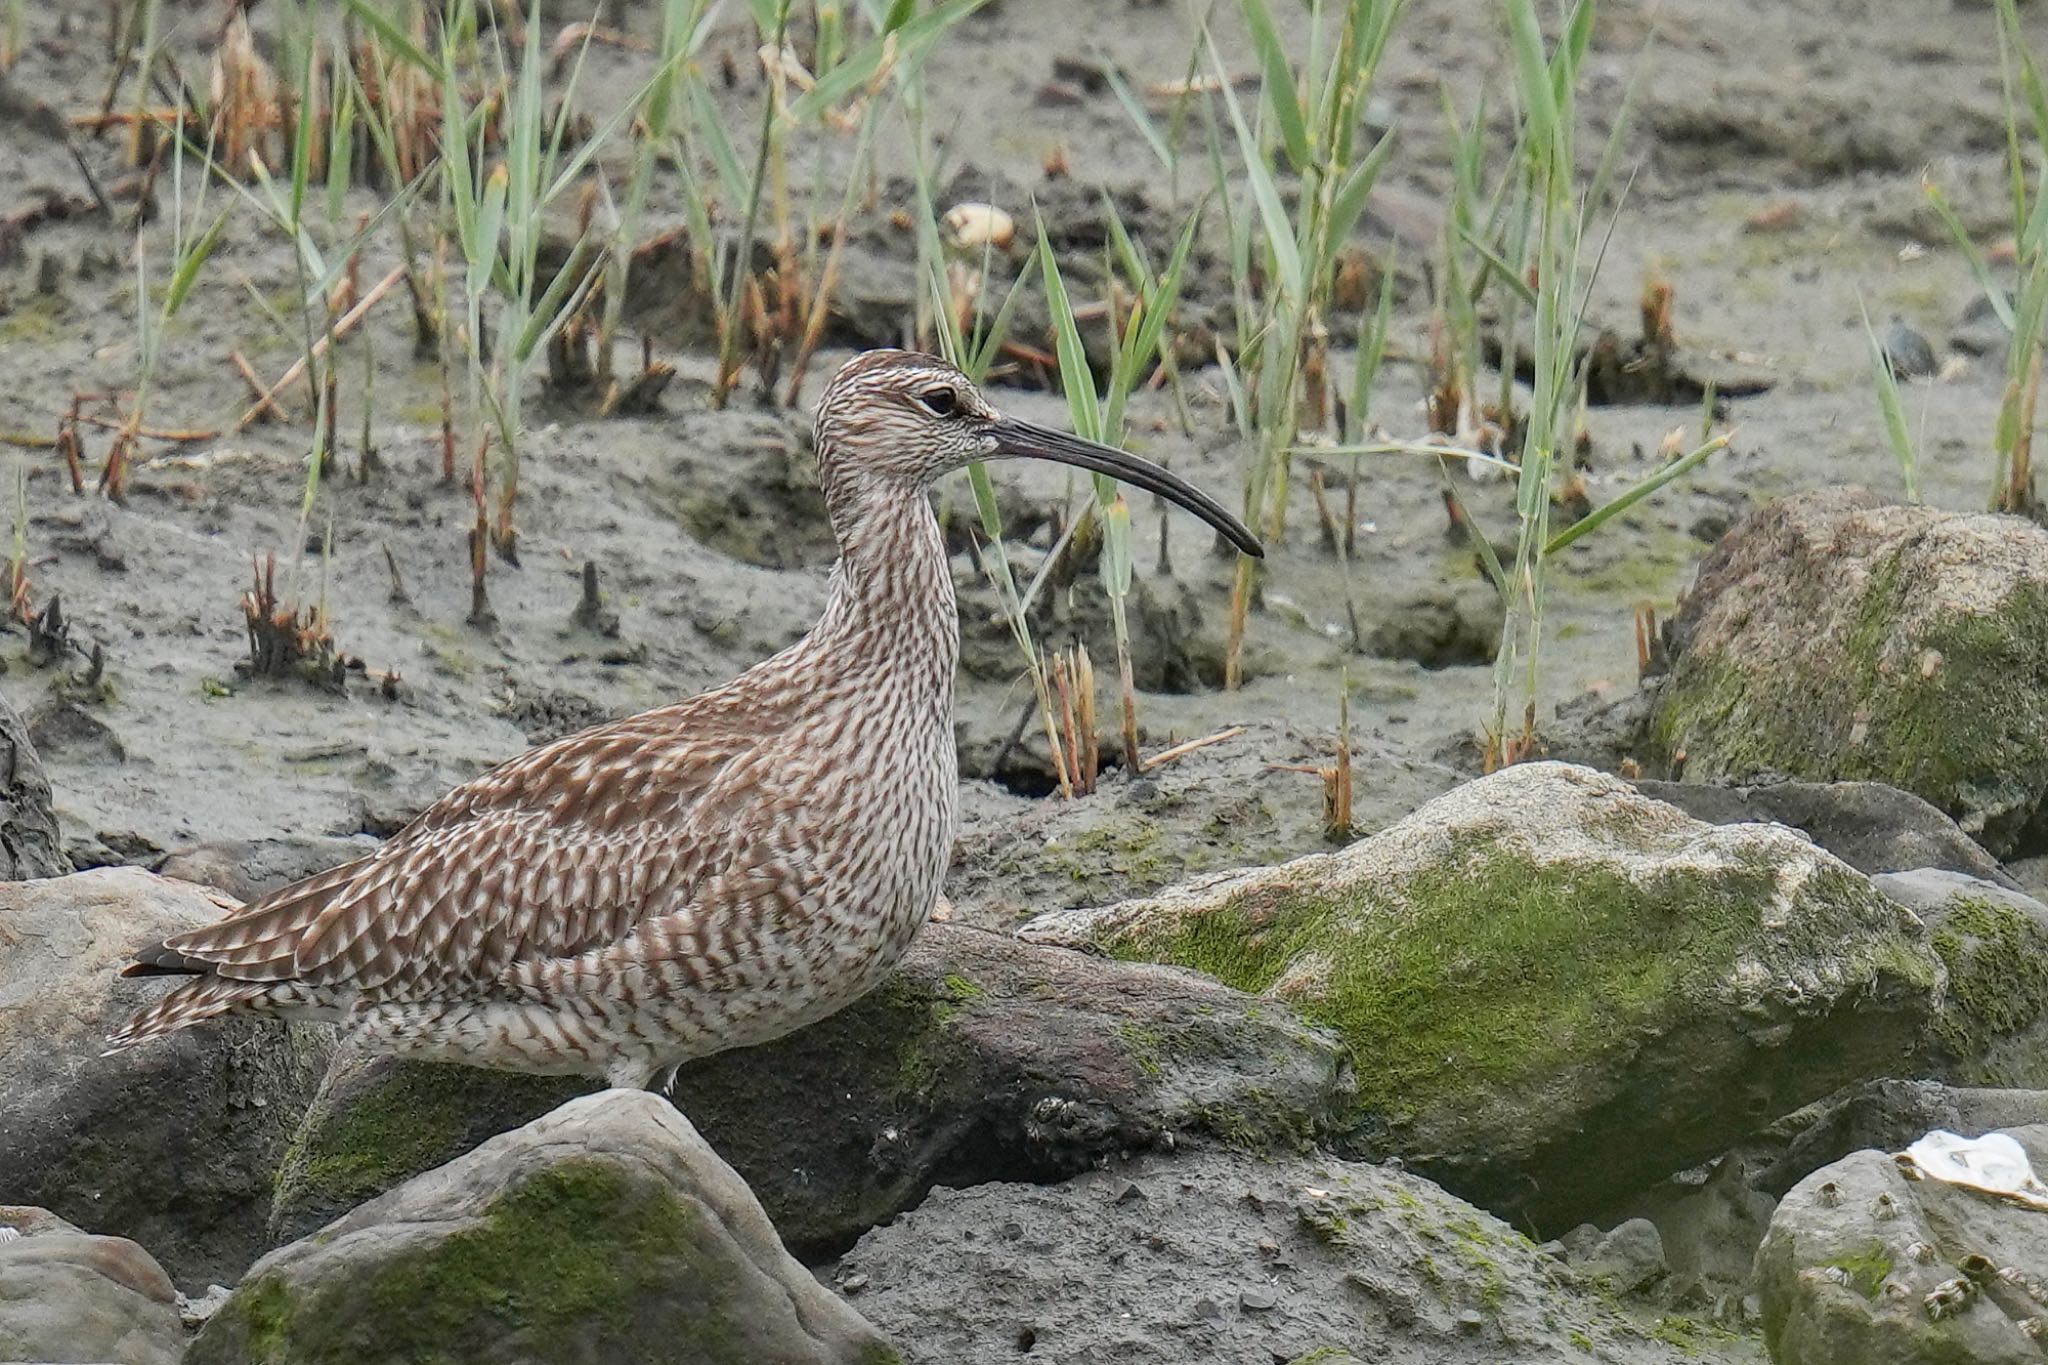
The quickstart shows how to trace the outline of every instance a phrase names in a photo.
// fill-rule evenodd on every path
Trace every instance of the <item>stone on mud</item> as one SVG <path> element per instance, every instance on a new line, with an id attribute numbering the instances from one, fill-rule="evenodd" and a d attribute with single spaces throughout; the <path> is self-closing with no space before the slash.
<path id="1" fill-rule="evenodd" d="M 0 1205 L 0 1361 L 115 1361 L 127 1365 L 177 1365 L 185 1345 L 174 1287 L 160 1266 L 141 1246 L 125 1238 L 91 1235 L 42 1208 Z"/>
<path id="2" fill-rule="evenodd" d="M 1253 1163 L 1215 1151 L 1121 1161 L 1053 1187 L 1001 1183 L 935 1191 L 923 1205 L 865 1236 L 835 1269 L 834 1283 L 918 1365 L 1093 1365 L 1097 1362 L 1388 1362 L 1405 1365 L 1493 1365 L 1509 1360 L 1675 1365 L 1698 1354 L 1648 1335 L 1598 1294 L 1576 1290 L 1567 1271 L 1510 1226 L 1399 1169 L 1312 1155 L 1284 1155 Z"/>
<path id="3" fill-rule="evenodd" d="M 867 1229 L 914 1205 L 934 1185 L 1005 1179 L 1058 1180 L 1120 1152 L 1201 1138 L 1250 1150 L 1301 1148 L 1332 1131 L 1353 1103 L 1349 1058 L 1340 1044 L 1282 1009 L 1173 968 L 1115 962 L 952 925 L 928 925 L 893 980 L 843 1012 L 777 1043 L 707 1058 L 681 1071 L 674 1102 L 750 1183 L 790 1247 L 805 1255 L 840 1251 Z M 338 1072 L 324 1113 L 282 1181 L 286 1227 L 295 1233 L 550 1107 L 587 1083 L 381 1059 Z"/>
<path id="4" fill-rule="evenodd" d="M 2048 836 L 2048 530 L 2023 519 L 1890 504 L 1858 489 L 1786 497 L 1734 527 L 1702 564 L 1694 588 L 1667 634 L 1675 658 L 1650 718 L 1652 751 L 1665 762 L 1682 753 L 1687 781 L 1738 782 L 1770 777 L 1879 780 L 1923 796 L 2001 858 L 2042 847 Z"/>
<path id="5" fill-rule="evenodd" d="M 1863 1150 L 1808 1175 L 1781 1200 L 1755 1264 L 1767 1341 L 1776 1365 L 2017 1365 L 2042 1359 L 2030 1324 L 2041 1320 L 2048 1289 L 2048 1215 L 1940 1181 L 1908 1179 L 1888 1151 Z M 2048 1167 L 2048 1126 L 2011 1129 L 2037 1171 Z"/>
<path id="6" fill-rule="evenodd" d="M 163 993 L 161 981 L 120 979 L 115 973 L 135 949 L 168 933 L 214 921 L 231 905 L 201 888 L 131 868 L 105 868 L 46 880 L 0 884 L 0 1201 L 39 1204 L 75 1222 L 149 1246 L 180 1283 L 202 1288 L 209 1278 L 232 1281 L 263 1248 L 273 1172 L 318 1082 L 331 1043 L 324 1029 L 247 1019 L 209 1025 L 104 1058 L 105 1039 L 130 1013 Z"/>
<path id="7" fill-rule="evenodd" d="M 1637 780 L 1638 789 L 1712 825 L 1767 821 L 1798 829 L 1823 848 L 1867 876 L 1934 868 L 2013 885 L 1998 863 L 1946 815 L 1916 795 L 1876 781 L 1818 782 L 1787 781 L 1748 787 L 1728 787 L 1686 782 Z"/>
<path id="8" fill-rule="evenodd" d="M 1345 851 L 1198 881 L 1150 900 L 1040 916 L 1021 931 L 1026 938 L 1195 967 L 1335 1028 L 1352 1047 L 1359 1083 L 1356 1142 L 1366 1151 L 1398 1154 L 1466 1198 L 1550 1230 L 1599 1216 L 1632 1191 L 1719 1154 L 1765 1121 L 1856 1079 L 1882 1073 L 1913 1048 L 1934 1013 L 1943 972 L 1919 922 L 1853 870 L 1782 826 L 1707 826 L 1609 776 L 1557 763 L 1532 763 L 1467 784 Z"/>
<path id="9" fill-rule="evenodd" d="M 1235 737 L 1200 749 L 1136 777 L 1105 779 L 1095 792 L 1070 800 L 1025 799 L 976 783 L 963 789 L 963 821 L 945 890 L 958 921 L 1007 931 L 1033 915 L 1053 908 L 1098 905 L 1148 895 L 1197 875 L 1280 861 L 1332 847 L 1315 776 L 1274 766 L 1327 764 L 1335 735 L 1267 721 L 1250 723 Z M 1447 766 L 1418 760 L 1363 732 L 1353 738 L 1354 764 L 1373 779 L 1359 782 L 1353 809 L 1354 825 L 1368 830 L 1390 824 L 1457 784 L 1460 776 Z"/>
<path id="10" fill-rule="evenodd" d="M 185 1358 L 190 1365 L 232 1365 L 285 1359 L 310 1365 L 378 1360 L 469 1362 L 588 1359 L 698 1365 L 826 1362 L 873 1365 L 900 1359 L 878 1332 L 788 1256 L 747 1185 L 667 1102 L 644 1091 L 606 1091 L 579 1099 L 365 1205 L 317 1234 L 264 1257 L 209 1322 Z"/>

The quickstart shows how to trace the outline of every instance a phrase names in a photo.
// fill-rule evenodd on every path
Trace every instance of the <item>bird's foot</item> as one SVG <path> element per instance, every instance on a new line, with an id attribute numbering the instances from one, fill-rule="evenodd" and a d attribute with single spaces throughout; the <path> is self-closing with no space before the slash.
<path id="1" fill-rule="evenodd" d="M 660 1093 L 665 1097 L 672 1099 L 675 1083 L 680 1067 L 679 1063 L 665 1067 L 658 1071 L 650 1078 L 647 1088 Z"/>

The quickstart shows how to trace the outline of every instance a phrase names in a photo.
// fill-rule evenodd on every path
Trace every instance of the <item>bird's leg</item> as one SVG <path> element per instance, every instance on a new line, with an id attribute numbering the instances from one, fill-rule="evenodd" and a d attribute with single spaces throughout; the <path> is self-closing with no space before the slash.
<path id="1" fill-rule="evenodd" d="M 606 1084 L 611 1088 L 649 1090 L 666 1096 L 671 1094 L 680 1063 L 665 1065 L 651 1065 L 645 1058 L 622 1058 L 611 1062 L 605 1073 Z"/>

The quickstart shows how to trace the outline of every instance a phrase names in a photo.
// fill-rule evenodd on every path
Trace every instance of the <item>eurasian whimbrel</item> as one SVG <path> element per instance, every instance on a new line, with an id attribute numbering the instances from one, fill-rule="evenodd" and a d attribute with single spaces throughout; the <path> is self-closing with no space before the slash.
<path id="1" fill-rule="evenodd" d="M 1262 553 L 1258 540 L 1223 507 L 1166 470 L 1122 451 L 1000 415 L 960 370 L 926 355 L 879 349 L 848 361 L 827 389 L 816 412 L 816 458 L 839 555 L 824 616 L 804 639 L 713 691 L 541 746 L 450 792 L 370 856 L 272 892 L 215 924 L 177 934 L 140 952 L 123 974 L 190 977 L 110 1040 L 117 1050 L 231 1011 L 339 1019 L 370 1049 L 530 1072 L 602 1075 L 613 1086 L 648 1086 L 693 1058 L 778 1037 L 841 1009 L 883 979 L 933 908 L 950 855 L 958 794 L 952 708 L 958 637 L 954 587 L 929 491 L 939 476 L 977 460 L 1024 456 L 1078 466 L 1166 496 L 1207 521 L 1248 555 Z"/>

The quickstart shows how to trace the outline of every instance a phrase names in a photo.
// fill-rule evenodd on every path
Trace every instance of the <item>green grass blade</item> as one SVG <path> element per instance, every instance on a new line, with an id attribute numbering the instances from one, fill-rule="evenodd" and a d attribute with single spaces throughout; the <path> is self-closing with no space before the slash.
<path id="1" fill-rule="evenodd" d="M 1923 189 L 1936 213 L 1941 219 L 1964 257 L 1972 275 L 1990 303 L 2001 323 L 2011 332 L 2016 324 L 2012 306 L 2004 290 L 1993 277 L 1989 264 L 1943 192 L 1931 182 L 1923 182 Z"/>
<path id="2" fill-rule="evenodd" d="M 999 309 L 980 334 L 978 342 L 962 367 L 977 383 L 982 382 L 1008 335 L 1013 324 L 1016 307 L 1036 269 L 1037 257 L 1033 255 L 1025 258 Z"/>
<path id="3" fill-rule="evenodd" d="M 1909 502 L 1919 503 L 1916 453 L 1909 433 L 1896 373 L 1859 299 L 1859 308 L 1869 348 L 1874 387 L 1893 453 L 1900 466 Z"/>
<path id="4" fill-rule="evenodd" d="M 1105 62 L 1102 69 L 1114 95 L 1141 136 L 1165 169 L 1171 171 L 1175 165 L 1175 157 L 1152 117 L 1132 90 L 1119 68 L 1112 63 Z"/>
<path id="5" fill-rule="evenodd" d="M 721 190 L 728 204 L 743 204 L 750 198 L 750 177 L 743 168 L 736 149 L 724 127 L 724 116 L 702 82 L 692 80 L 689 93 L 695 126 L 706 138 L 713 164 L 718 173 Z"/>
<path id="6" fill-rule="evenodd" d="M 289 221 L 296 227 L 302 220 L 303 206 L 310 180 L 314 143 L 319 121 L 313 116 L 314 104 L 313 73 L 318 51 L 317 41 L 308 40 L 298 87 L 298 111 L 292 155 L 292 172 Z"/>
<path id="7" fill-rule="evenodd" d="M 176 314 L 199 277 L 201 271 L 217 245 L 230 213 L 230 209 L 223 209 L 204 232 L 185 250 L 170 283 L 163 305 L 163 316 L 168 318 Z"/>
<path id="8" fill-rule="evenodd" d="M 439 76 L 441 65 L 429 58 L 403 29 L 372 0 L 345 0 L 348 10 L 376 35 L 377 39 L 392 52 L 424 73 Z"/>
<path id="9" fill-rule="evenodd" d="M 1391 132 L 1382 137 L 1367 156 L 1354 166 L 1332 199 L 1325 239 L 1333 244 L 1345 242 L 1365 208 L 1378 177 L 1393 149 L 1394 137 Z"/>
<path id="10" fill-rule="evenodd" d="M 1273 111 L 1288 158 L 1297 173 L 1307 172 L 1313 164 L 1313 153 L 1302 110 L 1300 96 L 1285 49 L 1265 0 L 1240 0 L 1240 6 L 1250 30 L 1252 41 L 1261 63 L 1263 90 L 1267 107 Z"/>
<path id="11" fill-rule="evenodd" d="M 1512 52 L 1518 71 L 1518 84 L 1523 96 L 1529 138 L 1535 144 L 1546 147 L 1552 145 L 1559 118 L 1557 96 L 1532 0 L 1510 0 L 1508 7 Z"/>
<path id="12" fill-rule="evenodd" d="M 1260 144 L 1247 125 L 1213 38 L 1208 41 L 1213 67 L 1222 85 L 1227 110 L 1239 143 L 1247 175 L 1282 288 L 1289 298 L 1298 302 L 1306 296 L 1304 269 L 1293 228 Z"/>
<path id="13" fill-rule="evenodd" d="M 1101 415 L 1093 375 L 1059 268 L 1041 217 L 1037 224 L 1039 267 L 1044 283 L 1049 310 L 1053 321 L 1062 386 L 1077 434 L 1091 440 L 1101 440 Z M 1097 475 L 1098 486 L 1111 484 L 1105 476 Z"/>

